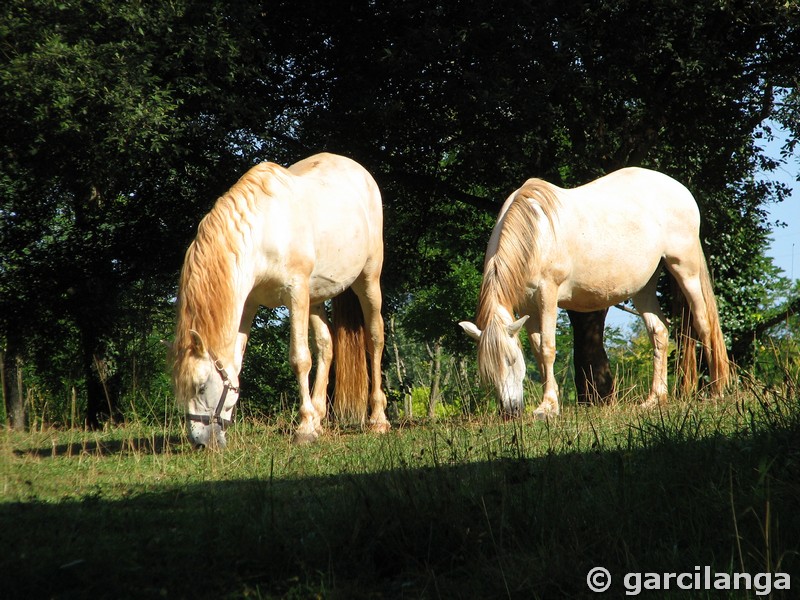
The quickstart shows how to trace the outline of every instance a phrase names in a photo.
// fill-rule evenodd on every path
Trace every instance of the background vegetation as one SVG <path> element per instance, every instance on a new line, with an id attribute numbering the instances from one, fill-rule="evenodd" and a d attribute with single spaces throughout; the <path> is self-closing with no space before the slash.
<path id="1" fill-rule="evenodd" d="M 690 186 L 702 208 L 704 240 L 720 294 L 725 330 L 737 361 L 748 367 L 761 345 L 784 344 L 797 321 L 785 318 L 798 296 L 796 284 L 781 277 L 764 253 L 771 229 L 765 208 L 784 199 L 786 190 L 769 179 L 770 170 L 791 162 L 798 137 L 798 5 L 792 1 L 706 1 L 500 2 L 310 2 L 178 1 L 145 6 L 137 1 L 11 0 L 0 9 L 0 347 L 7 422 L 23 426 L 26 419 L 95 426 L 133 413 L 149 415 L 169 392 L 163 375 L 164 353 L 157 341 L 170 338 L 177 272 L 198 220 L 250 164 L 266 159 L 285 164 L 325 149 L 356 158 L 376 175 L 385 197 L 387 258 L 384 278 L 393 346 L 386 356 L 387 386 L 403 398 L 415 387 L 434 391 L 471 381 L 471 364 L 462 360 L 469 348 L 454 323 L 473 314 L 485 244 L 500 202 L 527 177 L 540 176 L 563 186 L 577 185 L 624 165 L 640 165 L 664 171 Z M 292 396 L 280 312 L 261 317 L 246 364 L 244 400 L 268 412 Z M 762 143 L 771 136 L 771 122 L 789 132 L 782 160 L 764 156 Z"/>

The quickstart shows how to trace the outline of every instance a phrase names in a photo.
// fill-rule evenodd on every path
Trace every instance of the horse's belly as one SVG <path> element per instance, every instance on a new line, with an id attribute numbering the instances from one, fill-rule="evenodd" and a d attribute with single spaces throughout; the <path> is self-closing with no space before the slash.
<path id="1" fill-rule="evenodd" d="M 347 272 L 324 270 L 319 273 L 312 275 L 308 281 L 310 304 L 316 304 L 328 300 L 340 294 L 354 282 L 360 271 L 353 272 L 348 270 Z M 249 296 L 249 300 L 257 304 L 271 308 L 290 305 L 291 285 L 285 280 L 262 280 L 254 287 Z"/>
<path id="2" fill-rule="evenodd" d="M 314 304 L 330 299 L 340 294 L 352 284 L 357 274 L 346 277 L 341 275 L 315 276 L 310 282 L 310 286 L 309 290 L 311 303 Z"/>
<path id="3" fill-rule="evenodd" d="M 320 259 L 315 266 L 309 282 L 309 289 L 312 302 L 316 302 L 329 299 L 336 296 L 349 287 L 363 270 L 367 260 L 366 252 L 359 252 L 348 248 L 326 258 L 334 258 L 336 260 Z"/>
<path id="4" fill-rule="evenodd" d="M 561 308 L 585 312 L 597 310 L 617 304 L 630 298 L 646 286 L 658 267 L 657 261 L 654 266 L 650 267 L 616 270 L 612 273 L 599 266 L 595 271 L 583 277 L 577 275 L 566 281 L 560 286 L 558 304 Z"/>
<path id="5" fill-rule="evenodd" d="M 602 309 L 619 303 L 631 297 L 636 292 L 627 290 L 589 289 L 571 288 L 569 292 L 559 297 L 558 305 L 560 308 L 582 312 L 588 312 Z"/>

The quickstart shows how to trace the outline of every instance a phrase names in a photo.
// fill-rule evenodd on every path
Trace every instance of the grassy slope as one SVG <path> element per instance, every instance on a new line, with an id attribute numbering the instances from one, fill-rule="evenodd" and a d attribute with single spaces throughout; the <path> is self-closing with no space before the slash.
<path id="1" fill-rule="evenodd" d="M 311 447 L 291 447 L 285 426 L 274 423 L 239 423 L 230 434 L 230 449 L 223 454 L 191 451 L 176 427 L 160 431 L 132 426 L 98 434 L 69 431 L 26 434 L 0 432 L 0 576 L 3 598 L 86 597 L 245 597 L 522 598 L 593 597 L 586 587 L 586 572 L 601 565 L 616 576 L 610 597 L 625 597 L 621 577 L 629 571 L 693 571 L 696 565 L 710 565 L 714 571 L 787 571 L 800 587 L 800 409 L 796 400 L 763 392 L 760 397 L 720 404 L 674 404 L 662 412 L 643 414 L 626 407 L 570 408 L 558 421 L 502 423 L 490 418 L 397 428 L 386 436 L 332 432 Z M 678 590 L 673 597 L 719 597 Z"/>

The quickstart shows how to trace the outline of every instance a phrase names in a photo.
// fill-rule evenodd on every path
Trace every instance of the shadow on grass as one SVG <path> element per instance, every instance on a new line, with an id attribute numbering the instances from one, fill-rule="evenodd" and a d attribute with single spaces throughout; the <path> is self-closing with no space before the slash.
<path id="1" fill-rule="evenodd" d="M 592 598 L 585 577 L 592 567 L 603 566 L 613 575 L 608 597 L 625 597 L 624 575 L 629 572 L 694 572 L 697 566 L 709 566 L 713 572 L 786 572 L 800 587 L 800 429 L 795 425 L 745 435 L 691 440 L 655 435 L 645 448 L 552 453 L 539 457 L 502 457 L 475 463 L 416 468 L 404 465 L 378 473 L 275 480 L 269 478 L 177 485 L 112 501 L 92 496 L 76 502 L 0 504 L 0 568 L 3 598 L 237 598 L 241 597 L 412 598 Z M 763 589 L 737 592 L 672 590 L 648 592 L 653 598 L 750 598 Z M 773 598 L 790 597 L 791 592 L 773 591 Z"/>
<path id="2" fill-rule="evenodd" d="M 70 457 L 85 454 L 96 456 L 108 456 L 131 453 L 144 454 L 168 454 L 179 450 L 186 442 L 185 437 L 174 435 L 156 435 L 147 437 L 133 437 L 117 440 L 82 440 L 78 442 L 55 444 L 48 448 L 41 448 L 21 450 L 14 450 L 14 454 L 21 457 L 28 456 L 38 458 Z"/>

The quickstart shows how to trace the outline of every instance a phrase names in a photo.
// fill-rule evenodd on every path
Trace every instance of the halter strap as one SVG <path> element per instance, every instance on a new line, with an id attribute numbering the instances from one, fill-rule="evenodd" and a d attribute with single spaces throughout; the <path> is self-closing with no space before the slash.
<path id="1" fill-rule="evenodd" d="M 212 350 L 207 350 L 213 362 L 214 367 L 222 379 L 223 387 L 220 398 L 216 406 L 212 416 L 204 415 L 188 414 L 187 416 L 190 421 L 199 422 L 207 426 L 217 422 L 223 430 L 232 422 L 230 420 L 221 418 L 221 413 L 224 408 L 225 400 L 229 391 L 233 391 L 235 393 L 239 393 L 239 387 L 233 386 L 231 382 L 228 374 L 218 357 Z"/>

